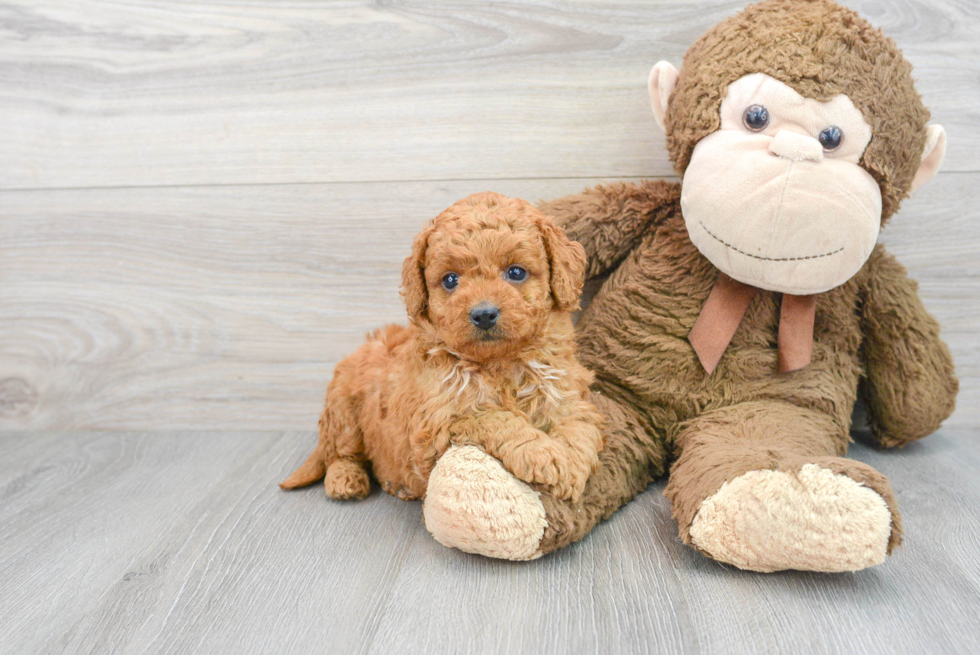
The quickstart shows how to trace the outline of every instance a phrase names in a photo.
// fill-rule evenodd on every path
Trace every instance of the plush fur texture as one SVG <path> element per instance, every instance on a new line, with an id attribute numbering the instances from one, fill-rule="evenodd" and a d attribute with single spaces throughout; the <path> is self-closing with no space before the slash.
<path id="1" fill-rule="evenodd" d="M 667 490 L 682 540 L 714 558 L 754 570 L 793 568 L 831 571 L 857 569 L 877 562 L 901 542 L 901 519 L 888 480 L 869 466 L 845 458 L 852 411 L 860 389 L 868 404 L 873 434 L 882 447 L 900 446 L 932 433 L 953 410 L 958 387 L 949 350 L 939 338 L 939 325 L 926 311 L 903 267 L 879 245 L 852 279 L 816 297 L 812 360 L 804 369 L 777 375 L 777 334 L 781 293 L 761 290 L 754 296 L 715 372 L 708 375 L 687 338 L 720 272 L 692 244 L 681 212 L 679 184 L 653 181 L 602 186 L 539 206 L 586 250 L 588 277 L 609 276 L 577 323 L 581 362 L 594 370 L 593 401 L 606 418 L 606 445 L 597 470 L 576 502 L 542 494 L 547 520 L 539 551 L 546 553 L 578 540 L 671 467 Z M 860 164 L 878 180 L 885 201 L 882 220 L 890 216 L 907 193 L 921 156 L 927 115 L 912 86 L 909 67 L 891 41 L 852 12 L 824 0 L 768 0 L 716 26 L 690 49 L 666 115 L 669 151 L 682 175 L 695 143 L 718 127 L 720 102 L 726 85 L 743 75 L 763 71 L 810 98 L 823 99 L 846 92 L 862 110 L 874 133 Z M 834 526 L 865 526 L 856 533 L 835 531 Z M 773 548 L 759 545 L 768 537 Z"/>
<path id="2" fill-rule="evenodd" d="M 423 498 L 432 468 L 451 444 L 473 444 L 500 460 L 515 477 L 560 499 L 577 500 L 598 462 L 601 417 L 587 398 L 592 375 L 577 362 L 570 310 L 576 307 L 582 285 L 585 260 L 581 245 L 571 243 L 553 223 L 526 202 L 490 193 L 473 195 L 451 206 L 422 231 L 403 267 L 403 294 L 412 319 L 409 326 L 390 325 L 375 331 L 358 351 L 337 364 L 320 421 L 319 445 L 302 466 L 280 485 L 284 488 L 303 486 L 325 477 L 326 493 L 334 499 L 362 498 L 370 492 L 369 470 L 387 492 L 407 500 Z M 479 329 L 471 319 L 471 310 L 484 305 L 497 307 L 499 316 L 492 329 Z M 517 264 L 528 272 L 523 281 L 508 280 L 506 271 Z M 449 272 L 457 275 L 458 285 L 449 289 L 442 283 Z"/>
<path id="3" fill-rule="evenodd" d="M 702 502 L 725 483 L 751 470 L 779 470 L 792 473 L 808 462 L 844 474 L 877 491 L 893 511 L 889 550 L 901 541 L 901 522 L 886 478 L 859 463 L 843 459 L 859 383 L 863 378 L 875 435 L 882 446 L 897 446 L 930 434 L 952 412 L 958 387 L 949 350 L 938 337 L 939 324 L 926 312 L 903 268 L 880 245 L 852 281 L 817 297 L 813 360 L 806 369 L 775 376 L 779 294 L 763 290 L 754 297 L 725 355 L 711 377 L 705 374 L 686 338 L 718 274 L 688 240 L 678 203 L 679 185 L 655 181 L 641 185 L 612 185 L 548 205 L 545 210 L 560 217 L 570 234 L 593 248 L 604 242 L 614 215 L 636 228 L 641 241 L 627 252 L 606 249 L 591 260 L 619 263 L 579 322 L 581 357 L 597 374 L 595 388 L 618 403 L 623 415 L 633 415 L 633 424 L 650 426 L 652 436 L 638 442 L 635 430 L 607 433 L 607 457 L 655 442 L 642 449 L 639 462 L 627 462 L 638 478 L 623 476 L 624 462 L 604 462 L 596 477 L 600 480 L 609 475 L 629 489 L 642 488 L 667 466 L 665 443 L 678 455 L 667 490 L 683 541 L 690 543 L 689 526 Z M 621 502 L 617 493 L 604 504 L 588 495 L 582 501 L 596 503 L 596 520 Z M 630 210 L 652 205 L 658 209 L 643 215 Z M 581 529 L 568 540 L 585 535 Z"/>

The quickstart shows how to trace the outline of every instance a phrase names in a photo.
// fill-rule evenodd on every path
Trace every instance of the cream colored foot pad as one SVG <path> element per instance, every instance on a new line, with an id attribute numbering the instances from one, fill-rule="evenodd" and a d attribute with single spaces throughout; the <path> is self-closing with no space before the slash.
<path id="1" fill-rule="evenodd" d="M 690 534 L 695 545 L 716 559 L 744 569 L 767 572 L 787 569 L 831 572 L 854 571 L 884 562 L 891 530 L 891 516 L 885 501 L 880 495 L 850 478 L 812 464 L 803 466 L 797 475 L 781 471 L 766 470 L 749 472 L 723 485 L 714 495 L 703 501 L 691 527 Z"/>
<path id="2" fill-rule="evenodd" d="M 547 522 L 544 508 L 537 492 L 505 470 L 499 461 L 473 446 L 452 447 L 443 455 L 430 475 L 423 511 L 426 526 L 435 539 L 446 546 L 489 557 L 513 560 L 528 560 L 540 557 L 539 547 Z"/>

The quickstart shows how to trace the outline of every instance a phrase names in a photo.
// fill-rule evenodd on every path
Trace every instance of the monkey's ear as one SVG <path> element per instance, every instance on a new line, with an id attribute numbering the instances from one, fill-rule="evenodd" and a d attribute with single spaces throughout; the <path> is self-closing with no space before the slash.
<path id="1" fill-rule="evenodd" d="M 405 303 L 409 317 L 413 320 L 423 318 L 428 306 L 428 295 L 424 272 L 425 261 L 428 239 L 434 229 L 430 225 L 417 235 L 413 242 L 412 253 L 403 261 L 401 293 Z"/>
<path id="2" fill-rule="evenodd" d="M 677 69 L 670 63 L 666 61 L 660 61 L 652 68 L 648 80 L 648 88 L 655 119 L 659 127 L 663 130 L 670 96 L 676 84 L 679 74 Z"/>
<path id="3" fill-rule="evenodd" d="M 946 139 L 945 132 L 941 125 L 934 124 L 927 126 L 926 140 L 919 167 L 910 186 L 910 193 L 915 191 L 933 178 L 940 168 L 944 158 L 946 149 Z"/>
<path id="4" fill-rule="evenodd" d="M 584 282 L 587 260 L 584 248 L 580 243 L 570 241 L 563 230 L 555 225 L 551 218 L 542 215 L 538 224 L 543 236 L 550 267 L 550 283 L 552 294 L 559 309 L 563 311 L 572 311 L 578 309 Z"/>

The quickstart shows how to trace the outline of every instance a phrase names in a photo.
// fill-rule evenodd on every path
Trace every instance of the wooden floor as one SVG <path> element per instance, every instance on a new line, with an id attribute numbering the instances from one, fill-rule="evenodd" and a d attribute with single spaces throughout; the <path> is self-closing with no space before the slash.
<path id="1" fill-rule="evenodd" d="M 462 196 L 489 189 L 534 200 L 571 193 L 598 181 L 673 176 L 648 104 L 645 75 L 659 58 L 680 65 L 684 50 L 708 27 L 747 4 L 744 0 L 615 0 L 482 2 L 258 0 L 0 0 L 0 653 L 75 652 L 686 652 L 977 652 L 980 634 L 980 73 L 980 5 L 973 0 L 846 0 L 895 39 L 913 64 L 919 91 L 950 139 L 941 175 L 906 202 L 881 237 L 918 280 L 923 301 L 942 323 L 963 386 L 957 411 L 938 434 L 896 453 L 854 447 L 853 454 L 890 476 L 906 521 L 907 544 L 882 566 L 854 575 L 748 574 L 714 563 L 681 546 L 659 483 L 579 544 L 534 563 L 514 564 L 468 556 L 441 547 L 425 532 L 419 507 L 378 493 L 358 504 L 329 503 L 318 488 L 285 494 L 274 485 L 307 454 L 331 368 L 376 325 L 405 318 L 397 290 L 401 262 L 422 223 Z"/>
<path id="2" fill-rule="evenodd" d="M 197 432 L 30 433 L 0 436 L 0 618 L 0 651 L 6 653 L 59 652 L 249 653 L 584 653 L 766 653 L 976 653 L 980 629 L 980 484 L 980 447 L 973 431 L 945 430 L 900 452 L 880 453 L 858 445 L 852 455 L 890 475 L 908 528 L 905 546 L 883 565 L 857 574 L 750 574 L 710 561 L 680 543 L 661 484 L 655 485 L 578 544 L 531 564 L 490 560 L 441 547 L 424 529 L 420 504 L 403 502 L 376 490 L 365 502 L 328 502 L 320 486 L 287 494 L 274 484 L 306 455 L 313 433 Z"/>

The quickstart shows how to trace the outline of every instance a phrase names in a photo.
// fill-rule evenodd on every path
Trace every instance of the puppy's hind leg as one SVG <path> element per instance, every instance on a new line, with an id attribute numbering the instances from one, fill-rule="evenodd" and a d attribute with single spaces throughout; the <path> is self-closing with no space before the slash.
<path id="1" fill-rule="evenodd" d="M 327 469 L 324 484 L 327 495 L 336 500 L 363 499 L 370 493 L 370 481 L 367 470 L 363 464 L 357 461 L 349 459 L 338 459 L 329 465 Z"/>
<path id="2" fill-rule="evenodd" d="M 342 393 L 329 393 L 324 413 L 320 422 L 320 447 L 323 451 L 323 461 L 326 467 L 324 482 L 325 493 L 331 498 L 337 500 L 364 499 L 370 492 L 371 485 L 367 469 L 363 434 L 358 423 L 356 410 L 349 395 Z"/>
<path id="3" fill-rule="evenodd" d="M 356 413 L 349 395 L 345 392 L 343 371 L 338 371 L 328 391 L 325 407 L 319 421 L 319 442 L 317 448 L 299 468 L 279 485 L 285 490 L 309 485 L 323 478 L 326 495 L 337 500 L 362 499 L 370 493 L 370 481 L 365 461 L 363 435 L 358 425 Z"/>

